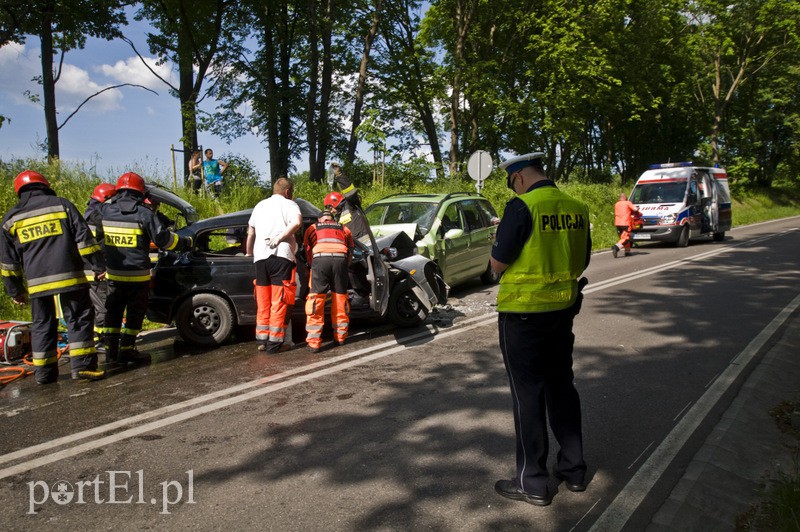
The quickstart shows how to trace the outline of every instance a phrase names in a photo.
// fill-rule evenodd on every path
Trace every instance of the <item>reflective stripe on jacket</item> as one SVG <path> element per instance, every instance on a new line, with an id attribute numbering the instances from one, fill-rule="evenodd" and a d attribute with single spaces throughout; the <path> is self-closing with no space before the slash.
<path id="1" fill-rule="evenodd" d="M 503 273 L 498 292 L 498 312 L 530 313 L 560 310 L 570 307 L 575 301 L 578 293 L 577 280 L 586 267 L 587 247 L 589 243 L 589 214 L 587 206 L 554 187 L 540 187 L 518 197 L 530 208 L 533 224 L 531 234 L 520 254 Z"/>
<path id="2" fill-rule="evenodd" d="M 149 281 L 149 271 L 151 267 L 150 252 L 150 241 L 154 242 L 159 249 L 174 250 L 178 248 L 182 240 L 178 235 L 165 227 L 152 210 L 143 203 L 143 196 L 135 191 L 123 190 L 102 205 L 102 228 L 104 233 L 105 251 L 108 269 L 107 278 L 114 281 L 139 282 Z"/>
<path id="3" fill-rule="evenodd" d="M 27 282 L 27 291 L 31 297 L 42 297 L 78 289 L 87 283 L 83 260 L 84 256 L 94 271 L 105 271 L 105 265 L 100 249 L 83 217 L 72 203 L 48 189 L 24 190 L 18 203 L 8 211 L 3 220 L 2 233 L 0 240 L 0 268 L 7 291 L 12 297 L 25 294 L 26 290 L 23 280 L 23 272 Z"/>

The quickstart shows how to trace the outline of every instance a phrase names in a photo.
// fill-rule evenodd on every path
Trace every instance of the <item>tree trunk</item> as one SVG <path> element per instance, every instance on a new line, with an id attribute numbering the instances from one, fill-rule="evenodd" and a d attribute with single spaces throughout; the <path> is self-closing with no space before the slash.
<path id="1" fill-rule="evenodd" d="M 307 140 L 310 181 L 315 182 L 322 182 L 322 176 L 316 174 L 316 168 L 317 154 L 316 150 L 317 142 L 317 134 L 315 118 L 318 85 L 319 65 L 319 56 L 318 45 L 319 39 L 318 32 L 316 6 L 315 0 L 308 0 L 309 64 L 309 73 L 308 77 L 309 87 L 307 95 L 306 112 L 306 136 Z"/>
<path id="2" fill-rule="evenodd" d="M 453 60 L 454 68 L 450 106 L 450 143 L 449 164 L 450 176 L 453 177 L 457 172 L 461 156 L 459 148 L 459 123 L 461 96 L 461 77 L 464 58 L 464 46 L 473 11 L 474 2 L 470 0 L 455 0 L 455 20 L 456 40 Z"/>
<path id="3" fill-rule="evenodd" d="M 325 5 L 325 16 L 322 28 L 322 44 L 323 48 L 322 65 L 322 72 L 319 115 L 318 120 L 318 142 L 316 166 L 313 173 L 320 182 L 324 181 L 327 154 L 330 147 L 330 124 L 329 124 L 333 69 L 332 56 L 332 8 L 333 0 L 328 0 Z"/>
<path id="4" fill-rule="evenodd" d="M 355 155 L 358 141 L 356 133 L 357 129 L 361 123 L 361 111 L 363 106 L 364 92 L 366 84 L 368 64 L 372 45 L 376 36 L 380 21 L 382 0 L 375 0 L 375 8 L 373 12 L 371 27 L 365 39 L 364 47 L 359 69 L 359 77 L 356 89 L 354 109 L 352 120 L 352 127 L 346 155 L 346 161 L 347 165 L 352 164 L 355 159 Z"/>
<path id="5" fill-rule="evenodd" d="M 50 14 L 44 14 L 41 21 L 40 31 L 41 47 L 42 86 L 47 138 L 47 156 L 49 162 L 57 160 L 60 156 L 55 94 L 55 82 L 53 70 L 53 56 L 54 52 L 51 19 Z"/>

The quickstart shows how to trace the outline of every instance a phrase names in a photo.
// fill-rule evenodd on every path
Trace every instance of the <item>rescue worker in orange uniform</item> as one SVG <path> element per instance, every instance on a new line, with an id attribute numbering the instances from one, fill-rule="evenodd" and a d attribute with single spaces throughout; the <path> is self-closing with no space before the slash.
<path id="1" fill-rule="evenodd" d="M 331 318 L 336 345 L 343 345 L 348 337 L 350 307 L 347 293 L 349 281 L 349 267 L 354 246 L 353 235 L 347 227 L 336 221 L 335 217 L 340 206 L 344 201 L 343 195 L 337 192 L 331 192 L 324 199 L 324 210 L 318 221 L 307 229 L 304 236 L 304 245 L 310 270 L 310 290 L 306 303 L 307 324 L 306 325 L 308 349 L 316 354 L 321 348 L 327 292 L 331 290 Z"/>
<path id="2" fill-rule="evenodd" d="M 106 320 L 104 330 L 104 341 L 107 347 L 107 362 L 120 364 L 149 362 L 149 356 L 138 352 L 135 347 L 136 338 L 141 328 L 148 305 L 151 261 L 149 255 L 151 240 L 159 249 L 180 251 L 192 247 L 192 237 L 180 237 L 162 224 L 145 202 L 146 187 L 142 177 L 132 171 L 119 176 L 116 186 L 117 194 L 103 205 L 102 212 L 109 288 L 106 304 Z M 121 326 L 125 316 L 125 327 Z"/>
<path id="3" fill-rule="evenodd" d="M 105 247 L 101 208 L 102 204 L 116 194 L 115 185 L 108 183 L 101 183 L 95 187 L 83 216 L 87 222 L 105 257 Z M 105 354 L 107 349 L 101 339 L 105 325 L 106 305 L 108 286 L 106 279 L 99 280 L 90 280 L 90 295 L 95 314 L 94 321 L 94 340 L 98 353 Z M 90 261 L 84 259 L 86 266 L 91 267 Z M 87 272 L 87 278 L 92 279 L 91 272 Z"/>
<path id="4" fill-rule="evenodd" d="M 92 335 L 94 315 L 89 293 L 89 281 L 84 270 L 83 257 L 89 260 L 94 279 L 102 279 L 105 275 L 105 263 L 100 249 L 83 217 L 71 202 L 57 196 L 46 179 L 37 172 L 25 170 L 14 179 L 14 189 L 20 200 L 4 216 L 0 241 L 0 267 L 6 290 L 16 304 L 24 305 L 29 295 L 32 315 L 31 335 L 32 359 L 37 384 L 56 383 L 59 374 L 57 349 L 58 323 L 54 295 L 59 295 L 61 308 L 68 329 L 70 366 L 73 379 L 93 379 L 103 377 L 103 372 L 97 371 L 97 354 Z"/>
<path id="5" fill-rule="evenodd" d="M 295 278 L 296 266 L 297 239 L 295 234 L 302 226 L 302 216 L 299 206 L 293 200 L 293 184 L 288 178 L 280 177 L 274 182 L 272 195 L 255 206 L 248 222 L 248 230 L 246 244 L 246 256 L 253 257 L 256 271 L 255 294 L 257 305 L 256 328 L 256 340 L 259 351 L 278 352 L 284 343 L 294 305 L 297 287 Z"/>
<path id="6" fill-rule="evenodd" d="M 615 224 L 620 240 L 612 246 L 611 251 L 616 259 L 621 251 L 623 257 L 630 252 L 632 246 L 631 241 L 634 222 L 634 213 L 639 213 L 639 208 L 629 201 L 625 193 L 621 193 L 618 201 L 615 205 Z"/>

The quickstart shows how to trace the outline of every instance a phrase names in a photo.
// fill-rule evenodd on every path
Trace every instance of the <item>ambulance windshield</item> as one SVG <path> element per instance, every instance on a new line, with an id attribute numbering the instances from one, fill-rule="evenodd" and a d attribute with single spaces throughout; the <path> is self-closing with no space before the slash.
<path id="1" fill-rule="evenodd" d="M 687 181 L 679 181 L 677 182 L 664 182 L 642 183 L 637 184 L 634 189 L 631 196 L 630 201 L 635 204 L 670 203 L 682 203 L 685 197 Z"/>

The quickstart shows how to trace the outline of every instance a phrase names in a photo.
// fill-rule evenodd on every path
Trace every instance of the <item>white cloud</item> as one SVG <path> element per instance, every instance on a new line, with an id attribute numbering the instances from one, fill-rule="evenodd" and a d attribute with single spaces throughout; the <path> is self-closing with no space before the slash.
<path id="1" fill-rule="evenodd" d="M 57 95 L 56 99 L 60 112 L 73 110 L 87 98 L 101 91 L 104 87 L 91 80 L 87 71 L 73 65 L 64 64 L 60 78 L 56 86 Z M 119 89 L 110 89 L 92 98 L 84 108 L 104 112 L 115 110 L 121 108 L 120 102 L 123 96 Z"/>
<path id="2" fill-rule="evenodd" d="M 40 94 L 40 87 L 31 79 L 41 74 L 38 56 L 34 53 L 29 53 L 24 44 L 10 43 L 0 48 L 0 70 L 4 73 L 0 78 L 0 94 L 12 101 L 14 104 L 33 105 L 23 93 L 28 90 L 35 94 Z"/>
<path id="3" fill-rule="evenodd" d="M 41 107 L 41 103 L 33 104 L 24 93 L 27 91 L 40 97 L 42 93 L 41 87 L 33 78 L 41 76 L 41 67 L 36 47 L 27 48 L 24 44 L 11 43 L 0 48 L 0 70 L 6 75 L 0 76 L 0 93 L 18 105 L 34 105 Z M 102 90 L 105 86 L 91 80 L 88 71 L 65 62 L 59 79 L 56 84 L 56 103 L 60 115 L 74 110 L 88 97 Z M 118 109 L 123 95 L 119 90 L 111 89 L 91 99 L 83 109 L 103 112 Z"/>
<path id="4" fill-rule="evenodd" d="M 151 72 L 150 69 L 154 71 L 161 77 L 177 87 L 178 83 L 177 75 L 172 69 L 170 64 L 161 64 L 160 66 L 155 58 L 144 58 L 148 66 L 147 67 L 137 55 L 124 60 L 119 60 L 113 65 L 104 64 L 98 69 L 105 75 L 121 83 L 130 83 L 144 86 L 162 93 L 167 89 L 166 85 Z"/>

